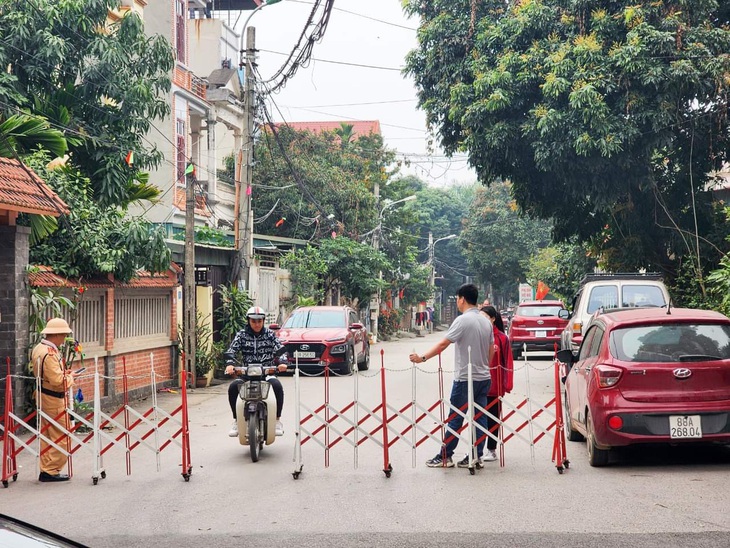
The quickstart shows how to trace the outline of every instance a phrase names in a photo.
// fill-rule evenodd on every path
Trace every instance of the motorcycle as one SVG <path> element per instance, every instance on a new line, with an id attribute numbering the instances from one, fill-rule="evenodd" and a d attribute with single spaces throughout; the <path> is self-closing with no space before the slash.
<path id="1" fill-rule="evenodd" d="M 259 461 L 259 454 L 265 445 L 271 445 L 276 440 L 276 400 L 270 385 L 265 379 L 277 371 L 276 365 L 266 366 L 260 363 L 252 363 L 242 366 L 234 365 L 234 373 L 245 381 L 239 387 L 239 397 L 236 403 L 236 415 L 238 426 L 238 437 L 240 445 L 249 445 L 252 462 Z"/>

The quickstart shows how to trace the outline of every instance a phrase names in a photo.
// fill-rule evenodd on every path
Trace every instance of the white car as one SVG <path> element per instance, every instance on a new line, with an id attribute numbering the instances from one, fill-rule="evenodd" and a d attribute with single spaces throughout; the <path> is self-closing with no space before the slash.
<path id="1" fill-rule="evenodd" d="M 670 302 L 670 297 L 660 275 L 655 273 L 618 273 L 614 274 L 600 273 L 586 275 L 581 282 L 580 287 L 573 299 L 569 321 L 561 335 L 561 349 L 577 351 L 588 326 L 589 321 L 596 311 L 618 308 L 649 307 L 664 307 Z"/>

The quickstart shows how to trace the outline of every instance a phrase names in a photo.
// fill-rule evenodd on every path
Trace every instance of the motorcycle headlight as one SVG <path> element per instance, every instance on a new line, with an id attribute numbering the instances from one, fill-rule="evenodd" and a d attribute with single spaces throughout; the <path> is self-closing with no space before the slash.
<path id="1" fill-rule="evenodd" d="M 263 374 L 263 369 L 261 365 L 250 365 L 252 366 L 248 366 L 246 375 L 250 376 L 262 376 Z"/>
<path id="2" fill-rule="evenodd" d="M 345 344 L 334 345 L 330 350 L 330 354 L 341 354 L 346 352 L 347 345 Z"/>

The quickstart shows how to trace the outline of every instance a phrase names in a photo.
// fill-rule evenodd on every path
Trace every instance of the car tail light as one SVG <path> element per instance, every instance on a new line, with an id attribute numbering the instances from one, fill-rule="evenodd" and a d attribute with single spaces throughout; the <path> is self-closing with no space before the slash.
<path id="1" fill-rule="evenodd" d="M 623 426 L 623 421 L 621 417 L 619 416 L 611 416 L 608 421 L 608 423 L 609 427 L 615 430 L 620 430 Z"/>
<path id="2" fill-rule="evenodd" d="M 511 326 L 514 327 L 520 327 L 526 324 L 524 320 L 520 320 L 516 319 L 512 321 Z"/>
<path id="3" fill-rule="evenodd" d="M 616 385 L 620 379 L 623 371 L 619 368 L 607 365 L 597 365 L 594 369 L 599 388 L 603 389 L 606 388 L 610 388 Z"/>
<path id="4" fill-rule="evenodd" d="M 576 335 L 580 335 L 582 331 L 582 324 L 581 322 L 577 322 L 573 324 L 573 334 Z"/>

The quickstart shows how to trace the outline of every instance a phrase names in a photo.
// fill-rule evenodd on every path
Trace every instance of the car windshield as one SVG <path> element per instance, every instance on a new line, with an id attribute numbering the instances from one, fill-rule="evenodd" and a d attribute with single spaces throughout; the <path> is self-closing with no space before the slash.
<path id="1" fill-rule="evenodd" d="M 663 292 L 657 285 L 624 284 L 621 289 L 621 300 L 619 303 L 618 294 L 618 287 L 614 285 L 599 286 L 593 287 L 590 293 L 587 309 L 587 313 L 591 314 L 600 308 L 605 310 L 614 308 L 625 307 L 634 307 L 653 306 L 660 307 L 666 304 Z"/>
<path id="2" fill-rule="evenodd" d="M 283 327 L 286 328 L 343 328 L 347 327 L 346 323 L 345 316 L 341 311 L 331 310 L 306 310 L 304 311 L 296 311 L 287 319 Z"/>
<path id="3" fill-rule="evenodd" d="M 557 305 L 547 305 L 543 306 L 519 306 L 515 315 L 525 317 L 557 316 L 562 307 Z"/>
<path id="4" fill-rule="evenodd" d="M 657 325 L 647 325 L 614 329 L 610 337 L 610 350 L 612 355 L 619 360 L 631 362 L 668 362 L 722 360 L 730 359 L 730 326 L 714 324 L 671 324 L 664 323 Z"/>

